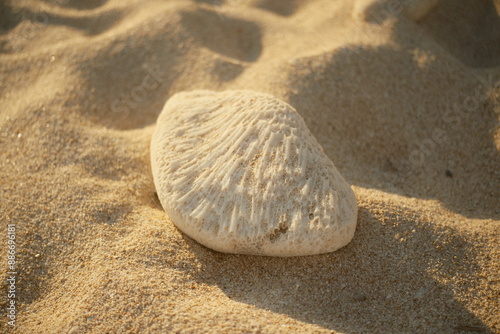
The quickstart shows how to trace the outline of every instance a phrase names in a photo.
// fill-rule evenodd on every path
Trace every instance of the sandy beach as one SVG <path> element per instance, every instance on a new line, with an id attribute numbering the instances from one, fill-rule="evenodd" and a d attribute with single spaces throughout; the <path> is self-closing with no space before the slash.
<path id="1" fill-rule="evenodd" d="M 492 0 L 442 0 L 418 21 L 405 10 L 406 1 L 299 0 L 127 0 L 8 0 L 0 2 L 0 189 L 1 333 L 500 333 L 500 28 L 499 3 Z M 177 229 L 159 203 L 152 177 L 149 146 L 157 117 L 166 101 L 175 93 L 197 89 L 223 90 L 248 89 L 270 94 L 294 106 L 343 177 L 352 185 L 359 207 L 356 234 L 348 245 L 330 254 L 284 258 L 223 254 L 204 247 Z"/>

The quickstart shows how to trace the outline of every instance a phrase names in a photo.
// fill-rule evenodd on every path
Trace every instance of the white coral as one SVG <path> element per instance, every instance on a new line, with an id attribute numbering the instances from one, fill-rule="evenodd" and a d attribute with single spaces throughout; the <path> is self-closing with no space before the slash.
<path id="1" fill-rule="evenodd" d="M 166 104 L 158 120 L 151 144 L 151 158 L 154 180 L 158 195 L 163 207 L 173 221 L 182 231 L 205 246 L 221 252 L 276 256 L 289 256 L 310 255 L 334 251 L 350 242 L 355 230 L 357 213 L 356 196 L 307 128 L 302 118 L 292 107 L 270 95 L 249 91 L 227 91 L 219 93 L 208 91 L 195 91 L 173 95 Z"/>

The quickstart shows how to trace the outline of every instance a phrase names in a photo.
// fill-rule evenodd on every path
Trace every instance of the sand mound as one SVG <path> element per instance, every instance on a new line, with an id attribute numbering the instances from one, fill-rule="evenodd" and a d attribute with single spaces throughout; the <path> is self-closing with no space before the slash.
<path id="1" fill-rule="evenodd" d="M 443 0 L 418 24 L 399 14 L 378 22 L 353 19 L 353 2 L 321 0 L 301 1 L 223 0 L 189 1 L 122 1 L 24 0 L 0 2 L 0 194 L 0 220 L 4 223 L 2 247 L 1 331 L 24 333 L 159 332 L 366 332 L 379 333 L 422 332 L 451 333 L 469 331 L 500 332 L 499 304 L 500 140 L 500 78 L 499 19 L 491 0 Z M 359 208 L 358 229 L 352 242 L 335 253 L 304 258 L 277 259 L 217 253 L 199 245 L 174 227 L 157 199 L 150 170 L 148 148 L 156 119 L 166 100 L 176 92 L 194 90 L 250 89 L 274 95 L 297 109 L 322 147 L 355 191 Z M 15 298 L 9 297 L 8 226 L 15 223 L 16 249 Z M 16 327 L 9 326 L 5 310 L 13 299 L 16 303 Z"/>

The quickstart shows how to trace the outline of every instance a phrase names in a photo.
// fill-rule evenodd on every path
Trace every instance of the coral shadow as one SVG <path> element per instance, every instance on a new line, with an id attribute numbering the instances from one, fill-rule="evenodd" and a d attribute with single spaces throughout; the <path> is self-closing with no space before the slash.
<path id="1" fill-rule="evenodd" d="M 316 256 L 288 258 L 278 258 L 223 254 L 207 249 L 184 235 L 185 241 L 202 266 L 196 273 L 190 272 L 200 283 L 217 286 L 231 299 L 274 312 L 287 315 L 300 321 L 320 326 L 326 329 L 348 333 L 371 332 L 382 327 L 386 333 L 419 332 L 454 333 L 464 328 L 485 333 L 491 333 L 481 321 L 465 308 L 454 296 L 453 287 L 440 282 L 430 274 L 434 267 L 439 268 L 437 275 L 458 275 L 474 284 L 472 279 L 478 269 L 475 259 L 474 245 L 449 231 L 439 229 L 417 221 L 419 217 L 410 219 L 397 212 L 390 216 L 375 217 L 368 209 L 360 207 L 357 235 L 349 245 L 333 253 Z"/>

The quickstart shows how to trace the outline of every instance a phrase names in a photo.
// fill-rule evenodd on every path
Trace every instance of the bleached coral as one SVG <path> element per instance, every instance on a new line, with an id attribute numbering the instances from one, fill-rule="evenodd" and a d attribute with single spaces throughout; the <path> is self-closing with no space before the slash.
<path id="1" fill-rule="evenodd" d="M 355 233 L 357 206 L 354 193 L 308 129 L 302 118 L 290 105 L 269 95 L 250 91 L 194 91 L 176 94 L 168 100 L 159 118 L 151 143 L 151 158 L 154 181 L 161 204 L 172 220 L 182 231 L 205 246 L 221 252 L 276 256 L 297 256 L 331 252 L 349 243 Z"/>

